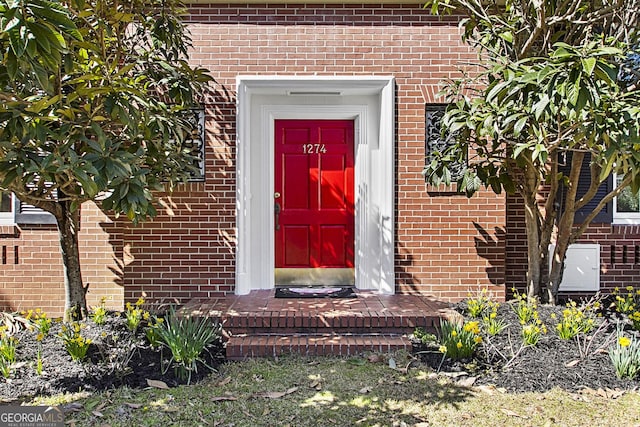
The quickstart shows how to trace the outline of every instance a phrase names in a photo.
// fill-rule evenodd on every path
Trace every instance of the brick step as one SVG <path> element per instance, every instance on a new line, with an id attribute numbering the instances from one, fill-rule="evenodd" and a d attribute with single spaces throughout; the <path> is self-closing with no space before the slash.
<path id="1" fill-rule="evenodd" d="M 411 333 L 417 327 L 422 327 L 429 331 L 435 331 L 444 316 L 440 314 L 418 314 L 378 313 L 356 313 L 352 312 L 336 313 L 309 313 L 279 312 L 273 313 L 267 312 L 245 313 L 224 316 L 222 320 L 224 329 L 235 335 L 244 334 L 259 334 L 267 332 L 278 334 L 327 334 L 333 332 L 339 334 L 404 334 Z"/>
<path id="2" fill-rule="evenodd" d="M 306 356 L 317 356 L 338 355 L 343 356 L 356 355 L 368 352 L 385 353 L 403 349 L 409 351 L 413 348 L 411 342 L 406 335 L 388 334 L 298 334 L 266 334 L 246 335 L 230 336 L 226 344 L 226 356 L 228 360 L 239 360 L 256 357 L 274 357 L 289 354 L 298 354 Z"/>

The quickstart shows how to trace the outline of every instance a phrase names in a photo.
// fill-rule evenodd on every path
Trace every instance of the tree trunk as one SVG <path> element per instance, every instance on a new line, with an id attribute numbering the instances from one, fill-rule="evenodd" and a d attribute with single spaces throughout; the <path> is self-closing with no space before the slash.
<path id="1" fill-rule="evenodd" d="M 526 279 L 527 281 L 527 294 L 529 299 L 535 299 L 539 297 L 541 293 L 541 258 L 540 254 L 539 225 L 537 214 L 537 205 L 535 199 L 531 200 L 527 198 L 525 202 L 525 223 L 527 236 L 528 258 L 528 266 Z"/>
<path id="2" fill-rule="evenodd" d="M 566 252 L 568 248 L 568 243 L 563 243 L 557 242 L 556 245 L 551 263 L 551 268 L 549 276 L 549 282 L 547 288 L 547 292 L 548 302 L 553 305 L 557 304 L 557 299 L 559 290 L 559 286 L 562 280 L 565 266 L 565 262 Z"/>
<path id="3" fill-rule="evenodd" d="M 58 226 L 64 273 L 65 299 L 65 312 L 64 317 L 65 321 L 72 320 L 78 320 L 83 318 L 87 315 L 86 290 L 83 284 L 80 263 L 80 258 L 78 240 L 79 222 L 80 216 L 79 209 L 71 211 L 71 201 L 58 201 L 61 208 L 61 214 L 56 216 Z"/>

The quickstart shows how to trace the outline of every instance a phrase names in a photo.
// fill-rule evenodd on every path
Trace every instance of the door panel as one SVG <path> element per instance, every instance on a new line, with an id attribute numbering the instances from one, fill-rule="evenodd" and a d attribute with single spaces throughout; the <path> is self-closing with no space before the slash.
<path id="1" fill-rule="evenodd" d="M 354 125 L 352 120 L 275 120 L 275 193 L 274 205 L 276 209 L 275 241 L 276 269 L 297 269 L 303 270 L 316 269 L 354 269 Z M 316 271 L 315 276 L 322 272 Z"/>

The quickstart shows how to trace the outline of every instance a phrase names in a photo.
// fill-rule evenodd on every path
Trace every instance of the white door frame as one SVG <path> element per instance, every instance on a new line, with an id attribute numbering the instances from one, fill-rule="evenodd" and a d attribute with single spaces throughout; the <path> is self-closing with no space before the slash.
<path id="1" fill-rule="evenodd" d="M 355 121 L 355 278 L 356 288 L 374 290 L 386 294 L 393 294 L 395 290 L 394 251 L 394 133 L 394 102 L 395 94 L 393 77 L 363 76 L 352 77 L 330 76 L 238 76 L 237 81 L 236 198 L 237 210 L 236 279 L 235 293 L 242 295 L 256 289 L 270 289 L 274 287 L 274 234 L 273 230 L 274 154 L 274 120 L 279 119 L 346 119 Z"/>

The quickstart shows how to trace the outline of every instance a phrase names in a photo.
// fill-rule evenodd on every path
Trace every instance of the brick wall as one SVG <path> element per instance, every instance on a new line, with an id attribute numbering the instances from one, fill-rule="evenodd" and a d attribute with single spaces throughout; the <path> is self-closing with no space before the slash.
<path id="1" fill-rule="evenodd" d="M 41 308 L 50 316 L 62 316 L 64 309 L 64 296 L 63 271 L 57 230 L 55 225 L 40 225 L 32 226 L 22 225 L 18 227 L 2 227 L 0 235 L 0 276 L 0 310 L 17 311 L 36 308 Z M 83 280 L 90 285 L 87 297 L 89 306 L 97 305 L 103 295 L 107 298 L 107 306 L 116 309 L 122 309 L 123 304 L 121 239 L 116 230 L 112 221 L 97 209 L 95 205 L 88 203 L 82 206 L 82 218 L 79 239 Z"/>
<path id="2" fill-rule="evenodd" d="M 640 276 L 640 226 L 636 225 L 597 224 L 593 223 L 578 241 L 578 243 L 600 243 L 600 289 L 604 292 L 610 292 L 616 287 L 637 286 Z M 506 280 L 507 290 L 514 286 L 522 292 L 526 289 L 527 252 L 526 233 L 524 222 L 524 211 L 519 197 L 509 197 L 507 204 L 506 274 Z M 572 296 L 578 294 L 572 292 Z"/>
<path id="3" fill-rule="evenodd" d="M 100 294 L 124 292 L 124 300 L 135 301 L 141 294 L 156 302 L 182 302 L 195 297 L 211 297 L 233 292 L 235 264 L 235 145 L 236 95 L 235 80 L 237 75 L 393 75 L 396 79 L 396 278 L 399 292 L 420 292 L 455 300 L 486 286 L 498 297 L 504 296 L 506 235 L 505 200 L 485 191 L 470 199 L 444 189 L 427 187 L 421 175 L 425 152 L 425 102 L 437 102 L 435 95 L 443 80 L 460 75 L 458 69 L 477 55 L 461 43 L 457 19 L 432 17 L 421 5 L 294 5 L 220 4 L 192 6 L 189 20 L 194 42 L 192 62 L 208 68 L 217 81 L 207 98 L 206 181 L 182 186 L 177 192 L 162 198 L 163 207 L 157 219 L 134 228 L 122 220 L 116 227 L 104 218 L 89 218 L 87 209 L 83 221 L 83 274 L 91 284 L 91 301 L 97 301 Z M 1 266 L 4 276 L 2 292 L 19 303 L 11 308 L 45 304 L 37 295 L 42 293 L 53 311 L 62 304 L 61 273 L 55 229 L 24 229 L 18 238 L 1 238 L 1 244 L 16 244 L 32 256 L 27 263 Z M 95 221 L 110 224 L 106 228 L 89 224 Z M 26 276 L 34 289 L 24 290 Z"/>
<path id="4" fill-rule="evenodd" d="M 207 134 L 206 182 L 190 185 L 166 199 L 167 209 L 154 221 L 126 231 L 125 277 L 127 299 L 135 300 L 141 293 L 154 300 L 183 301 L 190 297 L 207 297 L 232 292 L 234 283 L 235 219 L 235 80 L 237 75 L 393 75 L 397 81 L 396 276 L 400 292 L 423 292 L 457 300 L 480 287 L 489 286 L 499 296 L 503 295 L 504 284 L 505 216 L 504 201 L 487 192 L 471 199 L 451 193 L 432 191 L 429 195 L 421 174 L 425 152 L 425 102 L 435 102 L 434 94 L 443 80 L 458 75 L 458 68 L 463 62 L 475 59 L 477 55 L 461 44 L 456 18 L 434 18 L 418 4 L 402 5 L 255 5 L 217 4 L 192 7 L 189 19 L 194 43 L 192 61 L 209 69 L 216 80 L 214 92 L 207 100 Z"/>

